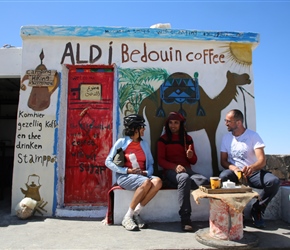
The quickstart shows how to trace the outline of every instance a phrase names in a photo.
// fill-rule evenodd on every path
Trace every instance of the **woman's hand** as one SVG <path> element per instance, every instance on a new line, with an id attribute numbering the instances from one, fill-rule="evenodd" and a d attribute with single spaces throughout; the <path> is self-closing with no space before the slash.
<path id="1" fill-rule="evenodd" d="M 142 174 L 142 172 L 140 168 L 128 168 L 127 173 L 128 174 Z"/>

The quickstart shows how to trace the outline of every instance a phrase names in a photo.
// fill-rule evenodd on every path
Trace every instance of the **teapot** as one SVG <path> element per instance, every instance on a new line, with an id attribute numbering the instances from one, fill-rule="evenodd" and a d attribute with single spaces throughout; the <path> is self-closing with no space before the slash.
<path id="1" fill-rule="evenodd" d="M 39 190 L 41 186 L 39 182 L 40 178 L 38 175 L 34 174 L 30 175 L 29 174 L 28 179 L 26 185 L 27 190 L 25 190 L 22 188 L 20 188 L 22 193 L 26 196 L 24 197 L 28 197 L 34 200 L 38 201 L 42 200 L 41 199 L 40 195 Z M 35 184 L 34 181 L 31 181 L 31 182 L 29 185 L 30 177 L 37 177 L 38 179 L 38 185 Z"/>
<path id="2" fill-rule="evenodd" d="M 222 187 L 225 188 L 235 188 L 235 183 L 230 181 L 231 180 L 227 180 L 227 181 L 222 183 Z"/>

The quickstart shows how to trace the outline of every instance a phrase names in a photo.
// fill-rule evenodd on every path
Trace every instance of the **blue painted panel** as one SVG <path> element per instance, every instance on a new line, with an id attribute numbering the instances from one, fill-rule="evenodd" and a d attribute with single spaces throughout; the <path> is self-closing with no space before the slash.
<path id="1" fill-rule="evenodd" d="M 140 28 L 112 27 L 102 27 L 80 26 L 23 26 L 21 29 L 21 37 L 44 36 L 49 36 L 54 37 L 58 36 L 77 37 L 97 37 L 120 38 L 149 38 L 168 39 L 185 40 L 189 40 L 222 41 L 232 42 L 255 43 L 259 43 L 260 38 L 259 34 L 250 32 L 239 32 L 217 31 L 209 31 L 187 30 L 174 29 Z"/>

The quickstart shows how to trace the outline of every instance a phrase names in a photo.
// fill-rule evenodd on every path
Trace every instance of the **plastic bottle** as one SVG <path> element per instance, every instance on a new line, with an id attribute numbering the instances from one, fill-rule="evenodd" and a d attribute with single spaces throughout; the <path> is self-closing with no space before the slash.
<path id="1" fill-rule="evenodd" d="M 132 168 L 139 168 L 140 170 L 140 167 L 137 161 L 136 155 L 134 153 L 130 153 L 132 154 L 129 154 L 129 158 L 132 165 Z"/>

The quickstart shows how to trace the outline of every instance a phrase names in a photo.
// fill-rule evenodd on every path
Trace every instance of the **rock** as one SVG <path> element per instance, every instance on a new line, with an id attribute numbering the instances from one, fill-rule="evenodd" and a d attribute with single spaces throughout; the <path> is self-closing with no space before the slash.
<path id="1" fill-rule="evenodd" d="M 266 155 L 267 160 L 265 169 L 271 172 L 276 176 L 282 181 L 289 181 L 290 179 L 290 155 Z"/>

